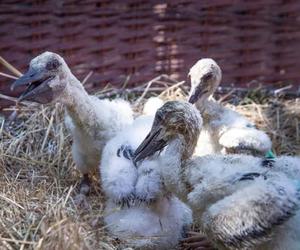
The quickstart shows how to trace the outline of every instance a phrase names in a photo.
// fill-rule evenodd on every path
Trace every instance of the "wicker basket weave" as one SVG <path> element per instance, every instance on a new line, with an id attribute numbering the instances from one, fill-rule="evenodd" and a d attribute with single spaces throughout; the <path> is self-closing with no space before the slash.
<path id="1" fill-rule="evenodd" d="M 94 71 L 87 87 L 91 88 L 110 83 L 117 85 L 123 83 L 126 77 L 130 76 L 129 84 L 137 84 L 148 80 L 162 73 L 168 74 L 178 79 L 185 79 L 189 68 L 197 59 L 204 57 L 214 57 L 223 69 L 223 83 L 244 86 L 251 81 L 256 80 L 276 86 L 292 84 L 297 88 L 300 78 L 300 48 L 300 2 L 296 0 L 255 0 L 251 1 L 231 0 L 181 0 L 157 1 L 135 0 L 67 0 L 63 1 L 30 0 L 26 1 L 16 0 L 1 0 L 0 5 L 0 55 L 24 72 L 31 58 L 46 50 L 56 52 L 63 55 L 75 74 L 81 79 L 91 71 Z M 7 92 L 10 80 L 0 78 L 0 91 Z"/>

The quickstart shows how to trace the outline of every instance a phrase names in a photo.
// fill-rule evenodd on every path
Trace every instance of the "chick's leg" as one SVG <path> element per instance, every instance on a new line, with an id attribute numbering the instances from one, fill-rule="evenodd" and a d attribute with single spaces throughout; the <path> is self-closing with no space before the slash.
<path id="1" fill-rule="evenodd" d="M 75 198 L 75 202 L 76 206 L 82 208 L 86 209 L 90 207 L 87 200 L 87 196 L 90 192 L 91 188 L 91 181 L 88 173 L 89 173 L 96 167 L 93 167 L 98 165 L 95 163 L 97 159 L 94 162 L 85 155 L 81 153 L 78 149 L 74 143 L 72 149 L 73 158 L 75 162 L 76 168 L 82 173 L 82 177 L 80 182 L 79 185 L 79 192 L 76 196 Z"/>
<path id="2" fill-rule="evenodd" d="M 75 204 L 77 207 L 82 209 L 87 210 L 90 208 L 89 201 L 88 203 L 87 197 L 89 194 L 91 188 L 90 185 L 91 185 L 89 176 L 87 175 L 89 174 L 84 174 L 79 185 L 79 193 L 75 196 L 74 200 Z"/>
<path id="3" fill-rule="evenodd" d="M 87 195 L 89 194 L 91 187 L 91 182 L 88 174 L 84 174 L 81 181 L 79 188 L 79 190 L 80 194 Z"/>
<path id="4" fill-rule="evenodd" d="M 74 142 L 72 146 L 72 156 L 75 163 L 76 169 L 81 172 L 82 176 L 81 183 L 80 181 L 79 188 L 79 192 L 84 195 L 88 195 L 90 191 L 91 186 L 91 182 L 89 176 L 89 174 L 94 171 L 93 170 L 97 168 L 100 159 L 99 158 L 96 153 L 89 155 L 85 153 L 81 145 L 78 145 L 78 144 Z"/>
<path id="5" fill-rule="evenodd" d="M 187 238 L 183 239 L 182 241 L 182 245 L 184 250 L 214 250 L 214 248 L 204 235 L 200 233 L 191 231 L 187 233 Z"/>

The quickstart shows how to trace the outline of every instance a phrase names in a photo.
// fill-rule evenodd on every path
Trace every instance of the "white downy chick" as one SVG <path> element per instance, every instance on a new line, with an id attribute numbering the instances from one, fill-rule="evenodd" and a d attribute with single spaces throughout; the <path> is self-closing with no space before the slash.
<path id="1" fill-rule="evenodd" d="M 277 250 L 288 249 L 298 250 L 300 244 L 299 233 L 300 213 L 299 209 L 300 201 L 300 186 L 299 175 L 300 159 L 296 157 L 279 157 L 273 160 L 271 164 L 266 164 L 264 159 L 247 155 L 212 155 L 200 157 L 192 157 L 202 125 L 202 119 L 197 109 L 189 103 L 174 101 L 165 104 L 157 112 L 150 132 L 134 153 L 134 162 L 139 166 L 140 162 L 146 158 L 150 161 L 157 161 L 166 188 L 191 206 L 196 221 L 202 229 L 210 242 L 219 249 L 273 249 Z M 201 242 L 197 245 L 194 241 L 193 247 L 202 247 Z M 160 155 L 156 153 L 161 151 L 165 146 L 166 148 Z"/>
<path id="2" fill-rule="evenodd" d="M 99 165 L 102 150 L 107 141 L 126 126 L 132 123 L 133 119 L 133 113 L 128 102 L 121 100 L 116 100 L 112 101 L 106 100 L 101 100 L 94 96 L 88 94 L 81 83 L 72 73 L 63 58 L 57 54 L 50 52 L 45 52 L 31 60 L 28 71 L 12 84 L 12 89 L 21 86 L 27 86 L 26 90 L 22 94 L 19 99 L 20 101 L 25 100 L 36 102 L 42 104 L 57 102 L 62 103 L 66 109 L 66 124 L 72 135 L 73 142 L 72 147 L 72 155 L 77 168 L 84 176 L 82 183 L 87 185 L 82 185 L 82 190 L 85 194 L 89 189 L 88 173 Z"/>
<path id="3" fill-rule="evenodd" d="M 105 213 L 104 219 L 110 232 L 115 236 L 122 240 L 128 246 L 140 249 L 175 249 L 186 230 L 192 222 L 192 214 L 190 209 L 173 195 L 166 191 L 162 182 L 160 174 L 158 170 L 157 162 L 146 161 L 137 168 L 131 160 L 133 152 L 141 142 L 151 127 L 153 116 L 140 116 L 132 124 L 118 134 L 108 142 L 103 151 L 100 169 L 102 181 L 102 187 L 107 197 Z"/>
<path id="4" fill-rule="evenodd" d="M 242 115 L 218 103 L 213 99 L 213 95 L 221 81 L 222 73 L 220 68 L 216 62 L 209 58 L 205 58 L 198 61 L 190 70 L 189 75 L 191 79 L 191 88 L 189 102 L 194 103 L 200 112 L 203 118 L 203 128 L 201 132 L 198 145 L 195 150 L 195 154 L 200 156 L 208 154 L 219 153 L 243 153 L 262 156 L 271 149 L 271 141 L 267 134 L 264 132 L 255 128 L 255 125 Z"/>

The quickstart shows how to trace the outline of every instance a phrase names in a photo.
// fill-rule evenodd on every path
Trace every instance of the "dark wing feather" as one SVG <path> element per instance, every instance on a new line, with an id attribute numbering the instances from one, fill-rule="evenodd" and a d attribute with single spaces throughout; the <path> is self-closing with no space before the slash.
<path id="1" fill-rule="evenodd" d="M 250 185 L 217 202 L 210 207 L 208 209 L 202 217 L 205 230 L 209 236 L 217 245 L 232 249 L 250 248 L 256 246 L 270 238 L 275 228 L 288 220 L 297 212 L 300 198 L 300 190 L 299 185 L 286 178 L 273 180 L 272 179 L 264 180 L 260 179 L 251 183 Z"/>

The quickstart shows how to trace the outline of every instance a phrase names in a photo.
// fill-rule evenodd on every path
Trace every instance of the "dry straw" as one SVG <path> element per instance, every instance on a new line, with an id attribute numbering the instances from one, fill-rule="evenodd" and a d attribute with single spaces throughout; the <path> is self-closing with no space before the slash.
<path id="1" fill-rule="evenodd" d="M 79 176 L 74 167 L 70 151 L 71 139 L 64 126 L 63 120 L 64 112 L 61 105 L 41 106 L 26 103 L 26 105 L 20 105 L 18 118 L 12 122 L 0 123 L 0 249 L 114 249 L 118 248 L 118 242 L 107 234 L 102 220 L 104 199 L 100 186 L 97 172 L 93 178 L 93 189 L 88 199 L 90 207 L 84 210 L 76 207 L 73 199 L 77 191 Z M 287 100 L 262 97 L 257 94 L 249 93 L 246 97 L 235 96 L 233 92 L 228 95 L 218 96 L 224 103 L 238 99 L 241 104 L 236 106 L 226 104 L 243 114 L 256 123 L 258 127 L 266 130 L 273 140 L 274 149 L 277 154 L 287 153 L 292 154 L 300 153 L 300 134 L 299 130 L 300 114 L 299 99 Z M 96 94 L 101 98 L 119 96 L 130 99 L 136 111 L 140 112 L 145 101 L 149 96 L 158 95 L 165 100 L 185 99 L 187 91 L 182 82 L 178 82 L 166 76 L 162 75 L 147 83 L 133 89 L 128 89 L 125 84 L 121 90 L 108 86 Z M 255 101 L 256 96 L 261 99 Z M 9 110 L 15 110 L 14 106 Z"/>

